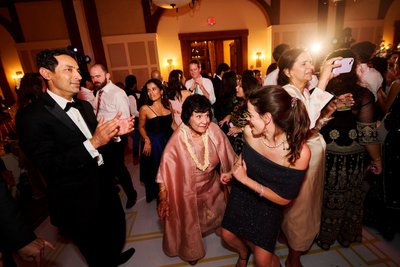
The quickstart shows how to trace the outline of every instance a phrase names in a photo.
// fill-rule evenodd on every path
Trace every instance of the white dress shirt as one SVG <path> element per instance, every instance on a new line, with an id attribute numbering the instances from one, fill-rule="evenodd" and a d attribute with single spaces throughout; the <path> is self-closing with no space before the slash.
<path id="1" fill-rule="evenodd" d="M 137 108 L 137 103 L 136 98 L 132 95 L 130 95 L 128 96 L 130 109 L 130 114 L 135 117 L 139 117 L 139 112 Z"/>
<path id="2" fill-rule="evenodd" d="M 98 151 L 96 148 L 94 148 L 89 139 L 93 137 L 81 114 L 76 108 L 72 107 L 66 112 L 75 124 L 77 126 L 87 139 L 87 140 L 83 142 L 84 145 L 86 149 L 92 157 L 93 158 L 97 158 L 97 162 L 99 166 L 103 164 L 104 162 L 102 156 Z M 47 92 L 63 110 L 66 106 L 69 101 L 68 101 L 64 98 L 59 96 L 47 89 Z"/>
<path id="3" fill-rule="evenodd" d="M 213 85 L 211 80 L 207 78 L 201 77 L 203 86 L 204 86 L 209 95 L 209 99 L 212 105 L 213 104 L 214 104 L 216 100 L 216 98 Z M 186 80 L 185 86 L 186 88 L 190 88 L 193 84 L 194 82 L 193 78 L 187 81 Z M 203 93 L 201 89 L 199 89 L 198 92 L 198 94 L 203 95 Z"/>
<path id="4" fill-rule="evenodd" d="M 103 116 L 105 121 L 108 121 L 114 118 L 118 112 L 122 113 L 120 119 L 124 119 L 130 117 L 130 111 L 129 100 L 124 90 L 115 85 L 109 80 L 108 84 L 101 89 L 99 89 L 103 91 L 101 98 L 98 115 L 97 116 L 98 121 L 100 117 Z M 96 115 L 98 100 L 100 93 L 96 93 L 94 111 Z"/>

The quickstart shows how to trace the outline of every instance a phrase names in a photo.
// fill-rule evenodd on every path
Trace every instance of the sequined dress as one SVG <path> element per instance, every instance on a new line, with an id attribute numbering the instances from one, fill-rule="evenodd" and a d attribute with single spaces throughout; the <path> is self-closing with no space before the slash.
<path id="1" fill-rule="evenodd" d="M 273 253 L 282 218 L 282 213 L 284 207 L 270 201 L 264 197 L 260 197 L 257 193 L 240 183 L 234 180 L 229 198 L 222 225 L 226 229 L 234 233 L 240 238 L 247 240 L 260 247 Z M 305 171 L 289 168 L 275 163 L 266 158 L 253 149 L 246 142 L 243 147 L 243 158 L 247 166 L 247 175 L 259 183 L 269 188 L 282 197 L 288 199 L 294 199 L 297 195 L 305 174 Z"/>

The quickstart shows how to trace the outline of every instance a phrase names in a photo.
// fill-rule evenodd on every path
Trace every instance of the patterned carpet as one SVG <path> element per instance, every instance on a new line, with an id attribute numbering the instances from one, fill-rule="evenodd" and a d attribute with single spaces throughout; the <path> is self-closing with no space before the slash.
<path id="1" fill-rule="evenodd" d="M 135 255 L 121 267 L 168 267 L 191 266 L 178 258 L 171 258 L 165 255 L 162 250 L 162 229 L 156 213 L 156 202 L 146 203 L 144 193 L 144 187 L 139 183 L 138 174 L 139 168 L 130 163 L 132 159 L 127 155 L 126 162 L 133 176 L 134 185 L 138 192 L 138 203 L 131 209 L 126 211 L 127 229 L 126 248 L 133 247 L 137 250 Z M 400 267 L 400 234 L 397 234 L 393 241 L 387 243 L 373 228 L 363 228 L 363 242 L 359 244 L 354 244 L 349 248 L 343 248 L 337 243 L 333 245 L 329 251 L 325 251 L 314 245 L 308 253 L 302 257 L 303 267 L 344 267 L 367 266 L 379 267 L 388 266 L 392 267 L 396 266 Z M 36 230 L 37 234 L 48 239 L 56 245 L 56 250 L 46 249 L 45 253 L 46 259 L 42 267 L 83 267 L 87 266 L 76 248 L 67 240 L 60 239 L 55 228 L 51 226 L 47 217 Z M 207 250 L 206 257 L 195 266 L 204 267 L 230 267 L 236 265 L 237 255 L 222 246 L 220 238 L 214 234 L 204 238 Z M 287 246 L 277 243 L 276 253 L 280 258 L 283 267 L 287 253 Z M 125 196 L 121 190 L 122 204 L 126 201 Z M 17 266 L 29 267 L 34 265 L 24 263 Z M 252 257 L 248 266 L 253 266 Z"/>

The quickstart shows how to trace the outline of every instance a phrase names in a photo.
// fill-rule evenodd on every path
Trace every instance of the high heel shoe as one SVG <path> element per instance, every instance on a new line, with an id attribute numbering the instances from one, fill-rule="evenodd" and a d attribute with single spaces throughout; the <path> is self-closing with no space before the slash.
<path id="1" fill-rule="evenodd" d="M 240 255 L 240 253 L 238 259 L 236 263 L 235 267 L 241 267 L 241 265 L 240 261 L 245 261 L 245 266 L 247 266 L 250 256 L 251 253 L 249 251 L 246 257 L 247 258 L 241 258 Z"/>
<path id="2" fill-rule="evenodd" d="M 189 261 L 187 262 L 191 265 L 196 265 L 198 261 L 199 260 L 194 260 L 193 261 Z"/>

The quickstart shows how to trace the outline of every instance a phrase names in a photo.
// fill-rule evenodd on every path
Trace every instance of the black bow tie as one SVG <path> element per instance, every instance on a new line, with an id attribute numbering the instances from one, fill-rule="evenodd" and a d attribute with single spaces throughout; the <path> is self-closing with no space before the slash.
<path id="1" fill-rule="evenodd" d="M 68 112 L 70 108 L 73 107 L 77 109 L 80 109 L 80 103 L 78 102 L 69 102 L 65 105 L 67 106 L 63 109 L 67 112 L 67 110 Z"/>

